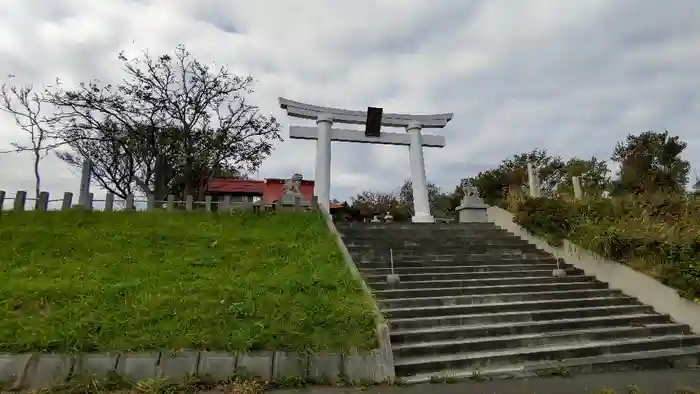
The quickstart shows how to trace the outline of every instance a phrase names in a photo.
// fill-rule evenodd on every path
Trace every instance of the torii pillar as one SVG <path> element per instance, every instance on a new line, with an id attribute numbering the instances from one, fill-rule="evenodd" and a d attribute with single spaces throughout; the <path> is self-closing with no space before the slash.
<path id="1" fill-rule="evenodd" d="M 445 140 L 443 136 L 422 134 L 422 128 L 444 128 L 453 117 L 453 113 L 429 115 L 384 114 L 381 108 L 370 108 L 366 111 L 353 111 L 327 107 L 316 106 L 279 98 L 280 107 L 287 111 L 287 115 L 292 117 L 316 120 L 317 127 L 290 126 L 290 139 L 317 139 L 317 153 L 315 169 L 315 182 L 314 193 L 318 198 L 318 203 L 329 209 L 330 188 L 331 141 L 409 146 L 409 153 L 414 205 L 414 215 L 411 220 L 415 223 L 431 223 L 435 221 L 430 212 L 429 200 L 423 152 L 423 147 L 445 147 Z M 365 131 L 344 129 L 333 129 L 333 123 L 365 124 Z M 381 133 L 381 126 L 405 128 L 406 133 Z"/>

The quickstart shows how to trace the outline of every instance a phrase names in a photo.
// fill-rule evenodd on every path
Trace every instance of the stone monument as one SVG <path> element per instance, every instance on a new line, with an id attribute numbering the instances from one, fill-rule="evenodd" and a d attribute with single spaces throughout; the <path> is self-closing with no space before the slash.
<path id="1" fill-rule="evenodd" d="M 482 198 L 478 194 L 477 189 L 472 184 L 468 184 L 463 188 L 464 192 L 464 196 L 459 207 L 456 208 L 459 223 L 480 222 L 488 222 L 487 211 L 488 205 L 484 203 Z"/>
<path id="2" fill-rule="evenodd" d="M 305 201 L 301 192 L 301 182 L 303 179 L 303 175 L 296 173 L 291 178 L 287 180 L 283 186 L 282 205 L 295 205 L 297 197 L 300 199 L 302 207 L 308 205 L 308 202 Z"/>
<path id="3" fill-rule="evenodd" d="M 581 185 L 581 180 L 579 176 L 573 176 L 572 179 L 572 183 L 574 195 L 575 199 L 580 200 L 583 198 L 583 193 Z"/>

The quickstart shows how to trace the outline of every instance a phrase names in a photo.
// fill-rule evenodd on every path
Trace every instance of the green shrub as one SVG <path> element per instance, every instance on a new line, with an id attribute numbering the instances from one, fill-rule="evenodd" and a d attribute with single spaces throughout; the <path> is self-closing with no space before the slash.
<path id="1" fill-rule="evenodd" d="M 515 213 L 515 218 L 516 222 L 534 234 L 548 238 L 554 245 L 560 245 L 562 240 L 567 238 L 570 229 L 568 219 L 573 211 L 571 204 L 560 200 L 541 198 L 527 198 L 518 205 L 518 209 Z"/>
<path id="2" fill-rule="evenodd" d="M 681 295 L 690 298 L 700 297 L 700 232 L 697 227 L 700 220 L 699 204 L 697 200 L 689 200 L 679 197 L 653 195 L 649 196 L 628 196 L 612 199 L 602 199 L 580 202 L 566 201 L 562 199 L 528 198 L 511 205 L 514 210 L 515 222 L 534 234 L 546 238 L 552 245 L 559 246 L 564 238 L 580 246 L 613 260 L 628 264 L 638 260 L 643 261 L 661 282 L 678 290 Z"/>

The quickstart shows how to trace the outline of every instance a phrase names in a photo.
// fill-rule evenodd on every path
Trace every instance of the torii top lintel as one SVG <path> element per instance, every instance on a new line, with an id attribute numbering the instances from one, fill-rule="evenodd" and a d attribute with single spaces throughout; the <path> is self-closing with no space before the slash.
<path id="1" fill-rule="evenodd" d="M 290 100 L 280 97 L 279 102 L 281 108 L 286 110 L 288 116 L 299 118 L 316 120 L 319 115 L 332 115 L 334 122 L 341 123 L 365 125 L 367 120 L 367 112 L 341 109 L 328 107 L 317 106 L 303 103 Z M 444 128 L 453 117 L 453 113 L 425 115 L 398 114 L 382 113 L 381 126 L 394 127 L 405 127 L 414 122 L 419 122 L 423 128 Z"/>

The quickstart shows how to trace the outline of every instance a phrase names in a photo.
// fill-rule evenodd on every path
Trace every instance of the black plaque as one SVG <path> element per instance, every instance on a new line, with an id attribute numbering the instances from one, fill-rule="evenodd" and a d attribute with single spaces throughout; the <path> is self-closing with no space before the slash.
<path id="1" fill-rule="evenodd" d="M 379 137 L 380 135 L 381 125 L 383 110 L 382 108 L 368 107 L 367 114 L 366 124 L 365 135 L 369 137 Z"/>

